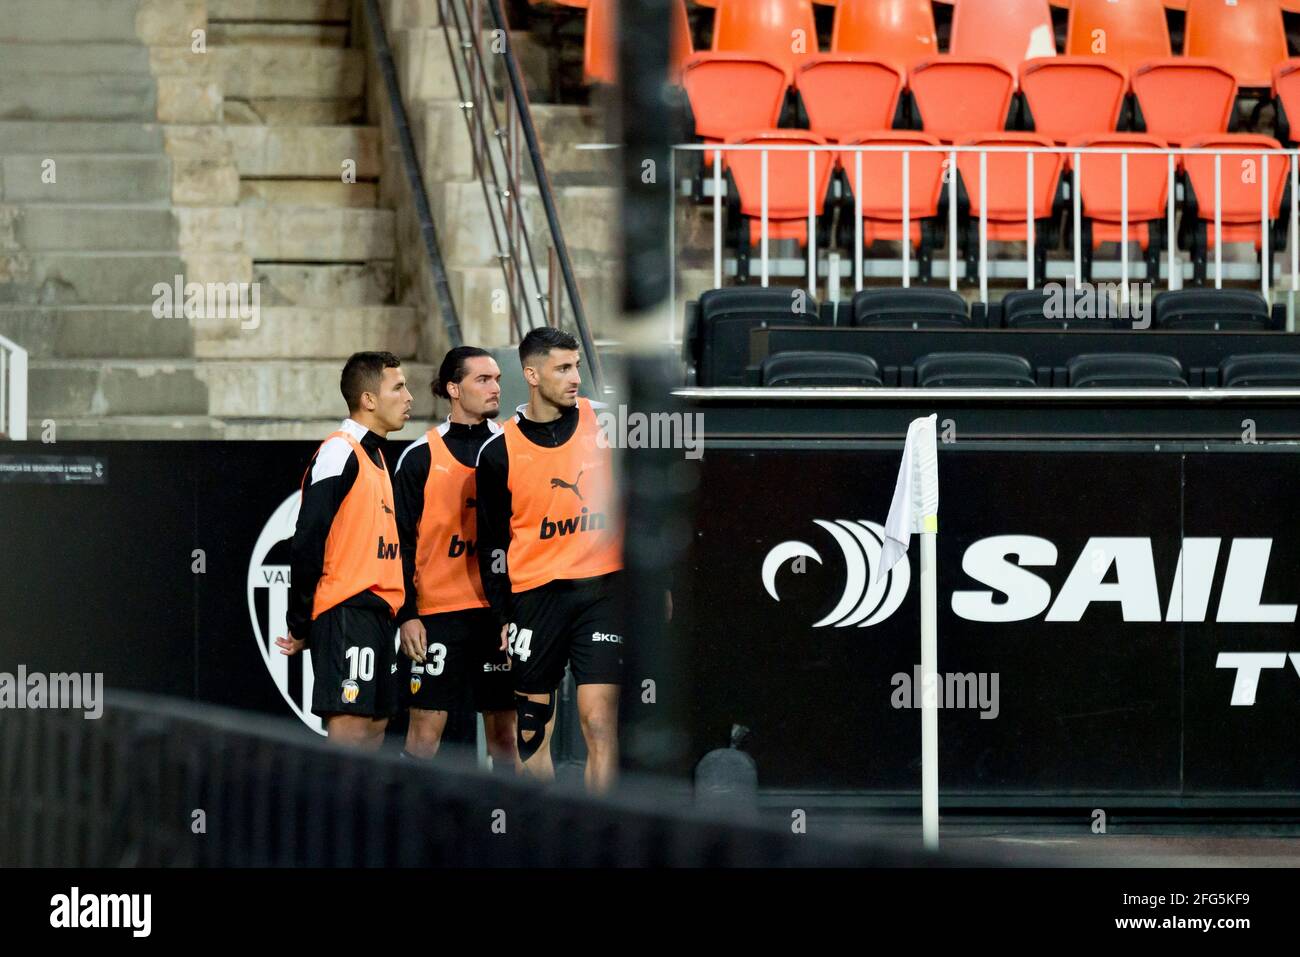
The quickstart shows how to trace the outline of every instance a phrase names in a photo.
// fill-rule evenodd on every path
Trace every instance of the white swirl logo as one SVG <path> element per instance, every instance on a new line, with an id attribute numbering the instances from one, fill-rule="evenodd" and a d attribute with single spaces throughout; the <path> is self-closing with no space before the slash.
<path id="1" fill-rule="evenodd" d="M 833 609 L 811 627 L 869 627 L 887 619 L 901 604 L 910 584 L 910 562 L 906 556 L 881 580 L 877 581 L 885 530 L 878 524 L 864 520 L 813 521 L 827 531 L 839 546 L 843 554 L 847 573 L 843 594 Z M 776 575 L 785 562 L 801 557 L 810 558 L 822 565 L 822 558 L 813 547 L 802 541 L 792 540 L 775 545 L 764 559 L 762 570 L 763 586 L 774 601 L 781 601 L 776 588 Z"/>

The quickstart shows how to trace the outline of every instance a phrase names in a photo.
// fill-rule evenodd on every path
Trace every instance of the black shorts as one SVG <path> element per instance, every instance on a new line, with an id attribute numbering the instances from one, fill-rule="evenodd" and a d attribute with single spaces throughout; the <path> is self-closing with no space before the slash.
<path id="1" fill-rule="evenodd" d="M 396 625 L 391 615 L 371 609 L 339 605 L 325 611 L 312 622 L 309 646 L 314 679 L 311 711 L 323 718 L 336 714 L 352 714 L 375 718 L 390 718 L 397 712 L 397 676 Z"/>
<path id="2" fill-rule="evenodd" d="M 621 572 L 590 579 L 552 581 L 538 588 L 512 595 L 513 617 L 509 633 L 509 644 L 517 691 L 528 694 L 551 693 L 558 687 L 568 661 L 576 684 L 622 684 L 624 630 L 618 610 L 615 591 Z"/>
<path id="3" fill-rule="evenodd" d="M 425 664 L 401 658 L 407 677 L 402 693 L 403 706 L 429 710 L 513 711 L 515 707 L 510 659 L 505 651 L 500 650 L 500 627 L 490 609 L 470 609 L 420 617 L 426 629 L 427 648 Z"/>

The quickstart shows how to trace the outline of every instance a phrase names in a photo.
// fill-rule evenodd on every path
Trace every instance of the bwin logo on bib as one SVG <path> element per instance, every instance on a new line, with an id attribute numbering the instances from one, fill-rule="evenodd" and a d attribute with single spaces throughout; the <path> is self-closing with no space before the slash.
<path id="1" fill-rule="evenodd" d="M 910 561 L 906 556 L 878 582 L 877 577 L 884 539 L 884 527 L 868 520 L 813 520 L 828 533 L 842 551 L 846 570 L 844 591 L 833 609 L 821 619 L 813 623 L 812 627 L 869 627 L 884 621 L 901 605 L 910 584 Z M 805 557 L 822 564 L 822 558 L 815 548 L 802 541 L 792 540 L 775 545 L 765 557 L 762 567 L 763 586 L 774 601 L 780 601 L 776 586 L 776 576 L 781 567 L 790 560 Z"/>

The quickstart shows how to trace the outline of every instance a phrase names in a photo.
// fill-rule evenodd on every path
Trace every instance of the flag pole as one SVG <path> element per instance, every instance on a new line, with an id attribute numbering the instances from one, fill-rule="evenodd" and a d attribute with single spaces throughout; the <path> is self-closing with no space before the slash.
<path id="1" fill-rule="evenodd" d="M 922 823 L 924 847 L 932 850 L 938 848 L 938 695 L 940 688 L 937 665 L 937 518 L 939 497 L 936 434 L 937 413 L 914 420 L 909 424 L 897 481 L 885 526 L 877 582 L 906 555 L 911 534 L 920 534 L 921 542 Z"/>
<path id="2" fill-rule="evenodd" d="M 938 730 L 937 613 L 936 609 L 937 575 L 936 563 L 937 515 L 925 515 L 921 538 L 921 668 L 923 685 L 922 706 L 922 818 L 924 847 L 933 850 L 938 848 L 939 829 L 938 796 Z"/>

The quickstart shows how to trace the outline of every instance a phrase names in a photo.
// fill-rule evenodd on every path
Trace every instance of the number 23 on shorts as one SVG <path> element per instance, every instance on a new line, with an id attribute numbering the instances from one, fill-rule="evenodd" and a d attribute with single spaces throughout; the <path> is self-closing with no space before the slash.
<path id="1" fill-rule="evenodd" d="M 519 629 L 515 623 L 510 623 L 507 634 L 509 657 L 525 663 L 531 654 L 531 647 L 532 629 Z"/>

